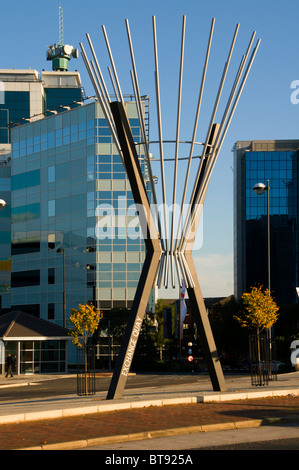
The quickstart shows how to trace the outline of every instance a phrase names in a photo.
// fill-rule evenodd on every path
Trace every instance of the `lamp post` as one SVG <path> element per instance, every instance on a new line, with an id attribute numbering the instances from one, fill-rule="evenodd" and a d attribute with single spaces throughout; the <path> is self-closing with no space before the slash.
<path id="1" fill-rule="evenodd" d="M 2 211 L 6 206 L 6 201 L 2 199 L 0 199 L 0 211 Z M 2 312 L 2 296 L 0 299 L 1 300 L 0 307 L 0 312 Z M 0 344 L 0 354 L 1 352 L 1 342 Z M 0 364 L 1 366 L 1 361 Z"/>
<path id="2" fill-rule="evenodd" d="M 267 191 L 267 250 L 268 280 L 268 289 L 270 294 L 271 281 L 270 270 L 270 212 L 269 208 L 270 208 L 269 198 L 270 189 L 269 180 L 267 180 L 267 186 L 262 183 L 258 183 L 254 186 L 253 191 L 258 195 L 264 194 L 265 191 Z M 273 331 L 271 326 L 267 332 L 269 344 L 269 356 L 270 354 L 268 368 L 269 378 L 271 381 L 272 371 L 272 343 Z"/>
<path id="3" fill-rule="evenodd" d="M 270 292 L 271 281 L 270 272 L 270 221 L 269 200 L 269 193 L 270 191 L 269 180 L 267 180 L 267 186 L 266 186 L 262 183 L 258 183 L 254 186 L 253 191 L 258 195 L 264 194 L 265 191 L 267 191 L 267 255 L 268 261 L 267 259 L 268 271 L 268 288 Z"/>
<path id="4" fill-rule="evenodd" d="M 62 253 L 63 255 L 63 325 L 65 329 L 66 327 L 66 302 L 65 283 L 65 249 L 63 248 L 59 248 L 55 251 L 57 251 L 57 253 Z"/>

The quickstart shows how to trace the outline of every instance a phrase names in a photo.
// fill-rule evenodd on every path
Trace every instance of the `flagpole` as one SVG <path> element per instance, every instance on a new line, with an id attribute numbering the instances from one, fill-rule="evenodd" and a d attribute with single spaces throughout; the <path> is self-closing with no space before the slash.
<path id="1" fill-rule="evenodd" d="M 181 286 L 179 286 L 179 306 L 178 310 L 179 318 L 179 332 L 178 336 L 179 340 L 179 356 L 181 361 L 182 355 L 182 345 L 181 345 L 183 337 L 183 326 L 186 314 L 187 314 L 187 309 L 185 301 L 185 290 L 186 290 L 183 278 L 181 281 Z"/>
<path id="2" fill-rule="evenodd" d="M 180 284 L 179 287 L 179 293 L 178 318 L 178 332 L 179 350 L 179 360 L 181 363 L 181 297 Z"/>

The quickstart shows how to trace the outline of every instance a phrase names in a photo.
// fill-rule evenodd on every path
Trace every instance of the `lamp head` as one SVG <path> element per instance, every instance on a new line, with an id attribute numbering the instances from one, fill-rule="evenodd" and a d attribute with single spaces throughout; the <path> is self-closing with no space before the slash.
<path id="1" fill-rule="evenodd" d="M 254 185 L 253 191 L 258 195 L 260 195 L 264 193 L 267 188 L 266 187 L 263 183 L 258 183 Z"/>

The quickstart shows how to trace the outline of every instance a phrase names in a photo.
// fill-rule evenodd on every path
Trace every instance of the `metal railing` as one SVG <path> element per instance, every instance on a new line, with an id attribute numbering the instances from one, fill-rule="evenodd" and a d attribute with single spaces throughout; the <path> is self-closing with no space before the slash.
<path id="1" fill-rule="evenodd" d="M 249 340 L 249 355 L 250 361 L 251 383 L 254 386 L 263 386 L 268 385 L 269 381 L 273 380 L 277 380 L 277 371 L 276 354 L 275 339 L 269 337 L 267 333 L 263 334 L 255 335 L 250 335 Z"/>
<path id="2" fill-rule="evenodd" d="M 77 348 L 77 395 L 82 396 L 95 395 L 95 351 L 93 345 L 89 346 L 89 345 L 83 348 Z"/>

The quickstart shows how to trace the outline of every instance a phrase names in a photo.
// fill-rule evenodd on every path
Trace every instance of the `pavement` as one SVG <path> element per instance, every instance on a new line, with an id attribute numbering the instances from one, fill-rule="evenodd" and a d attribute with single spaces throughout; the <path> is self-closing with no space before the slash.
<path id="1" fill-rule="evenodd" d="M 18 387 L 38 387 L 41 381 L 67 377 L 67 375 L 51 375 L 15 376 L 11 378 L 0 377 L 0 388 L 10 387 L 12 400 L 0 401 L 0 450 L 69 450 L 142 439 L 153 439 L 157 437 L 263 426 L 287 422 L 299 426 L 299 372 L 278 375 L 277 380 L 270 381 L 268 385 L 260 387 L 251 386 L 250 376 L 231 375 L 226 378 L 227 392 L 213 392 L 209 377 L 199 374 L 196 382 L 192 383 L 148 388 L 126 389 L 122 399 L 106 400 L 106 392 L 97 392 L 93 396 L 81 397 L 76 394 L 36 399 L 14 399 L 14 390 Z"/>

